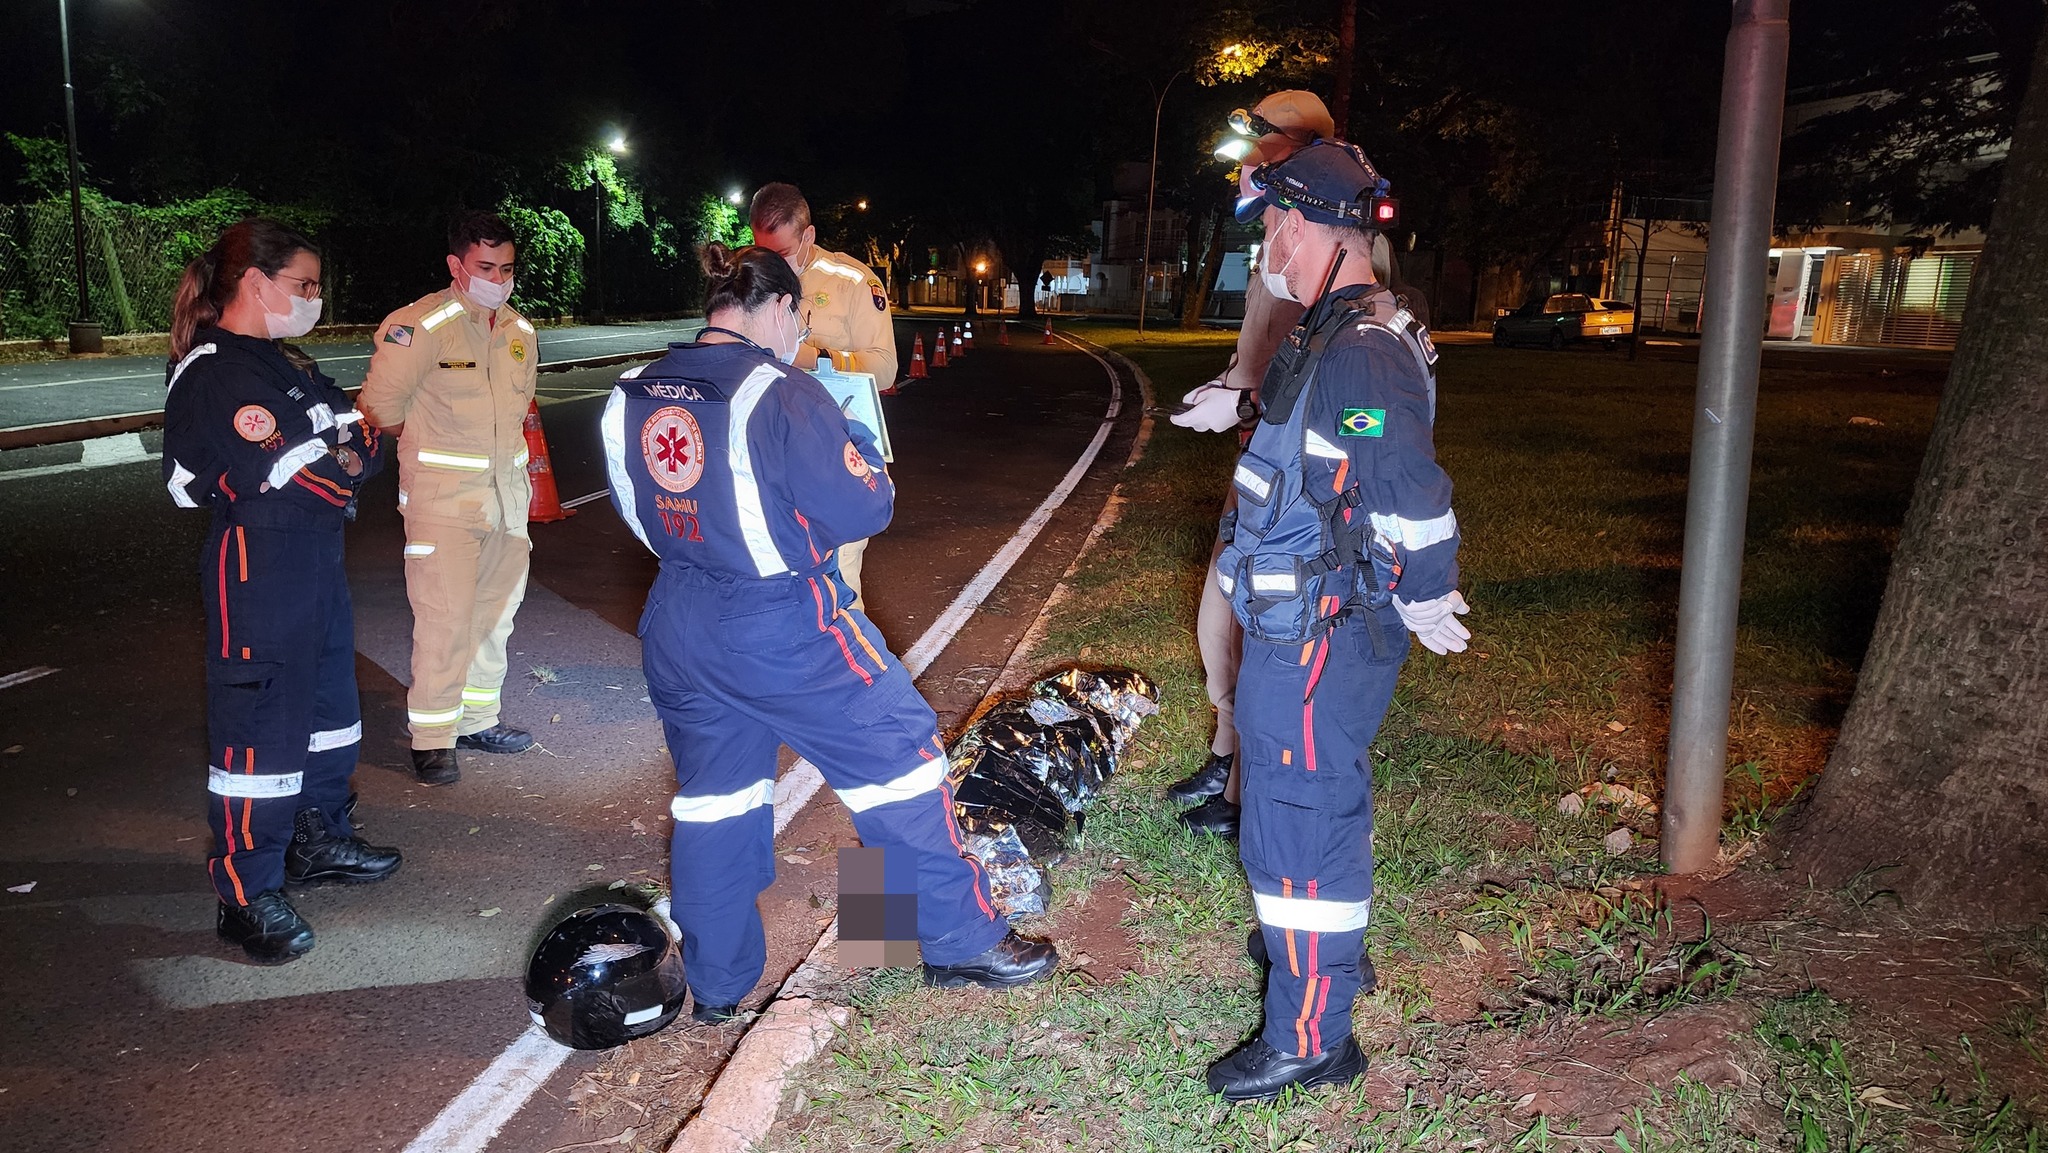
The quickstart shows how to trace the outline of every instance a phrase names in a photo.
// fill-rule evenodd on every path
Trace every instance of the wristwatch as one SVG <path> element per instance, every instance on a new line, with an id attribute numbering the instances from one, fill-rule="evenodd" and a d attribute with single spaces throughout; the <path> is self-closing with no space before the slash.
<path id="1" fill-rule="evenodd" d="M 359 455 L 352 449 L 345 446 L 338 446 L 331 450 L 331 454 L 350 477 L 360 476 L 363 470 L 363 462 Z"/>

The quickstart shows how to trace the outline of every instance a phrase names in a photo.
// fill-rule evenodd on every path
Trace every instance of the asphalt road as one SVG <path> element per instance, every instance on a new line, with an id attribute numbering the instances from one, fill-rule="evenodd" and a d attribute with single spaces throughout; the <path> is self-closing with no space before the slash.
<path id="1" fill-rule="evenodd" d="M 505 718 L 535 730 L 544 747 L 513 758 L 465 754 L 463 782 L 442 791 L 415 787 L 407 771 L 403 702 L 408 635 L 393 476 L 372 483 L 349 539 L 366 737 L 356 778 L 367 838 L 405 850 L 404 870 L 377 887 L 300 889 L 293 898 L 320 934 L 314 953 L 279 970 L 249 967 L 212 935 L 212 896 L 204 877 L 204 726 L 196 559 L 206 516 L 169 507 L 154 459 L 0 480 L 1 676 L 44 666 L 57 671 L 0 690 L 0 764 L 9 798 L 0 815 L 0 888 L 0 923 L 0 965 L 9 995 L 0 1019 L 0 1145 L 21 1149 L 400 1150 L 527 1026 L 518 980 L 531 943 L 557 915 L 612 883 L 664 876 L 671 780 L 631 633 L 656 565 L 601 499 L 561 524 L 535 526 L 534 578 L 513 639 Z M 1102 366 L 1076 351 L 1022 342 L 1009 350 L 986 348 L 888 402 L 900 496 L 894 525 L 870 547 L 866 578 L 872 615 L 899 652 L 921 633 L 1072 465 L 1101 422 L 1109 383 Z M 1117 478 L 1141 407 L 1127 379 L 1123 417 L 1093 470 L 1025 559 L 920 681 L 946 722 L 974 705 L 1078 547 Z M 603 484 L 595 417 L 614 370 L 580 370 L 544 377 L 544 419 L 563 496 L 600 492 Z M 763 901 L 772 943 L 763 996 L 802 958 L 836 895 L 832 869 L 791 864 Z M 564 1100 L 569 1084 L 599 1058 L 574 1055 L 489 1148 L 522 1153 L 587 1139 Z M 842 808 L 823 794 L 791 825 L 777 849 L 799 858 L 853 841 Z M 725 1042 L 706 1030 L 706 1076 Z M 681 1101 L 704 1087 L 687 1079 L 674 1087 Z"/>
<path id="2" fill-rule="evenodd" d="M 0 365 L 0 431 L 104 417 L 161 411 L 164 393 L 165 361 L 156 356 L 121 356 L 45 361 Z M 687 339 L 703 326 L 698 320 L 539 329 L 540 364 L 661 350 L 669 341 Z M 360 386 L 373 350 L 370 340 L 312 343 L 305 347 L 345 389 Z"/>

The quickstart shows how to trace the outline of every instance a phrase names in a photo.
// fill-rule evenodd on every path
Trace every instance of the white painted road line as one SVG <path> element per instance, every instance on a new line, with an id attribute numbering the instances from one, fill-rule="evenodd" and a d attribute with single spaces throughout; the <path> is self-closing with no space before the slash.
<path id="1" fill-rule="evenodd" d="M 478 1153 L 572 1051 L 531 1029 L 502 1054 L 407 1146 L 404 1153 Z M 1090 350 L 1073 345 L 1101 363 L 1111 382 L 1111 400 L 1096 434 L 1069 472 L 1000 550 L 986 564 L 900 660 L 915 678 L 947 647 L 974 612 L 1028 548 L 1087 472 L 1106 440 L 1121 409 L 1121 382 L 1113 368 Z M 778 836 L 824 783 L 816 767 L 801 758 L 775 783 L 774 832 Z M 535 1040 L 555 1050 L 545 1072 L 526 1078 L 508 1076 L 503 1070 L 534 1059 Z M 606 495 L 601 492 L 577 498 L 579 504 Z"/>
<path id="2" fill-rule="evenodd" d="M 530 1027 L 434 1119 L 405 1149 L 403 1153 L 480 1153 L 502 1128 L 575 1050 L 558 1044 L 537 1027 Z"/>
<path id="3" fill-rule="evenodd" d="M 59 669 L 47 666 L 37 666 L 0 677 L 0 689 L 10 688 L 56 673 Z"/>

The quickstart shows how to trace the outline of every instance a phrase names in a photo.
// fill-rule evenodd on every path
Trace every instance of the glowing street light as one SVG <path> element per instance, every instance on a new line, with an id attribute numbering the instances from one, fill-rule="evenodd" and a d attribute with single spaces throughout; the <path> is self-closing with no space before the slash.
<path id="1" fill-rule="evenodd" d="M 856 207 L 858 211 L 867 211 L 869 207 L 869 201 L 863 198 L 857 201 Z"/>
<path id="2" fill-rule="evenodd" d="M 614 134 L 608 143 L 609 150 L 616 155 L 625 155 L 628 151 L 628 143 L 623 134 Z"/>
<path id="3" fill-rule="evenodd" d="M 729 203 L 735 207 L 742 206 L 745 202 L 743 194 L 741 190 L 736 188 L 728 192 L 726 199 Z"/>

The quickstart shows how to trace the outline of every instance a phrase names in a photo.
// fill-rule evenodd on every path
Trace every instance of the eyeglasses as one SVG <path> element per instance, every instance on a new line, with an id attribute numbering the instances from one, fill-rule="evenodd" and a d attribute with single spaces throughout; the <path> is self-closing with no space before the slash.
<path id="1" fill-rule="evenodd" d="M 293 294 L 309 300 L 319 299 L 322 287 L 321 282 L 318 278 L 305 278 L 276 275 L 270 278 L 275 281 L 283 282 L 288 281 L 297 283 L 300 287 Z"/>

